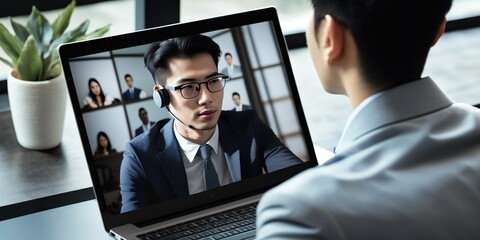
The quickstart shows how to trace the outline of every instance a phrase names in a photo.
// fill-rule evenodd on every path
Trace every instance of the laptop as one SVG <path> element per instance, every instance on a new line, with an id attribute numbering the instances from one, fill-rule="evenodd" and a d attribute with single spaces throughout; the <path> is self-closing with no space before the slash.
<path id="1" fill-rule="evenodd" d="M 318 165 L 288 55 L 287 48 L 275 8 L 269 7 L 239 13 L 136 31 L 129 33 L 61 45 L 58 50 L 67 83 L 69 94 L 78 126 L 94 190 L 106 232 L 114 239 L 253 239 L 255 235 L 255 208 L 263 192 L 306 169 Z M 234 111 L 238 107 L 233 100 L 233 96 L 241 96 L 242 105 L 256 112 L 260 120 L 268 126 L 288 149 L 300 159 L 300 163 L 272 171 L 264 171 L 260 174 L 209 190 L 150 204 L 131 211 L 122 212 L 122 197 L 120 185 L 120 171 L 126 144 L 138 135 L 146 134 L 149 123 L 164 124 L 173 117 L 165 108 L 157 108 L 153 98 L 153 78 L 145 67 L 143 57 L 146 50 L 150 45 L 167 39 L 198 34 L 212 38 L 220 47 L 222 52 L 218 65 L 218 72 L 225 71 L 228 76 L 224 90 L 222 111 Z M 92 78 L 98 83 L 109 103 L 95 108 L 88 106 L 92 100 L 89 94 Z M 127 76 L 137 90 L 137 98 L 129 99 L 127 92 L 128 86 Z M 226 54 L 237 66 L 236 70 L 228 72 Z"/>

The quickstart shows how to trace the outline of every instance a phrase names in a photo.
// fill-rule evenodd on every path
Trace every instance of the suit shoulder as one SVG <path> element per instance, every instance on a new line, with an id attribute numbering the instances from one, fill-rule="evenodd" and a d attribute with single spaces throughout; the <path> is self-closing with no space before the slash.
<path id="1" fill-rule="evenodd" d="M 236 132 L 251 131 L 254 125 L 257 125 L 260 120 L 259 119 L 254 111 L 247 110 L 238 112 L 234 111 L 222 111 L 218 123 L 220 128 L 225 129 L 225 127 L 232 130 Z"/>
<path id="2" fill-rule="evenodd" d="M 168 126 L 168 121 L 163 120 L 159 120 L 161 121 L 156 122 L 147 132 L 136 137 L 132 139 L 129 143 L 131 145 L 136 149 L 142 149 L 146 150 L 154 147 L 160 145 L 164 145 L 164 143 L 158 141 L 164 141 L 164 138 L 160 137 L 161 134 L 163 134 L 163 129 L 167 124 Z"/>

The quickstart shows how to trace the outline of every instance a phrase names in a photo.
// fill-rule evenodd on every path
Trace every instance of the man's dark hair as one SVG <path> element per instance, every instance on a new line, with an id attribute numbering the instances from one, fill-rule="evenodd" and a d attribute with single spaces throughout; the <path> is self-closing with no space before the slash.
<path id="1" fill-rule="evenodd" d="M 125 80 L 128 76 L 129 77 L 133 79 L 130 74 L 125 74 L 124 77 Z"/>
<path id="2" fill-rule="evenodd" d="M 445 16 L 452 6 L 452 0 L 404 0 L 400 1 L 380 0 L 311 0 L 314 11 L 314 25 L 316 30 L 325 15 L 330 15 L 351 33 L 358 49 L 361 70 L 367 81 L 374 86 L 388 88 L 403 83 L 419 79 L 423 70 L 429 50 Z M 390 82 L 381 82 L 386 79 Z"/>
<path id="3" fill-rule="evenodd" d="M 145 108 L 141 107 L 140 109 L 139 107 L 138 114 L 139 114 L 143 111 L 147 112 Z"/>
<path id="4" fill-rule="evenodd" d="M 231 53 L 230 52 L 227 52 L 224 54 L 224 58 L 227 56 L 233 57 Z"/>
<path id="5" fill-rule="evenodd" d="M 171 75 L 171 70 L 169 67 L 168 61 L 173 58 L 182 57 L 192 57 L 197 54 L 202 53 L 207 53 L 211 55 L 217 67 L 221 52 L 220 46 L 209 37 L 202 35 L 192 35 L 190 36 L 174 38 L 152 44 L 144 55 L 144 61 L 145 65 L 153 77 L 155 82 L 161 85 L 165 85 L 166 78 Z"/>
<path id="6" fill-rule="evenodd" d="M 237 92 L 233 92 L 232 95 L 232 99 L 234 96 L 238 96 L 240 99 L 240 94 Z"/>

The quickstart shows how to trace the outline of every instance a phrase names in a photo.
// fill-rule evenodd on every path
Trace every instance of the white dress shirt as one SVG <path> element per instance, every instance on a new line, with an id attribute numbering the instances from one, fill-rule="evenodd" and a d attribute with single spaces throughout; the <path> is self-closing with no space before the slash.
<path id="1" fill-rule="evenodd" d="M 189 141 L 179 134 L 178 130 L 174 126 L 174 133 L 182 151 L 182 157 L 187 178 L 189 193 L 190 195 L 196 193 L 202 192 L 206 190 L 206 186 L 204 180 L 203 160 L 197 153 L 201 145 Z M 223 153 L 223 149 L 219 143 L 218 125 L 214 133 L 210 139 L 205 143 L 209 145 L 213 148 L 211 159 L 219 178 L 219 182 L 221 186 L 231 183 L 232 179 Z"/>

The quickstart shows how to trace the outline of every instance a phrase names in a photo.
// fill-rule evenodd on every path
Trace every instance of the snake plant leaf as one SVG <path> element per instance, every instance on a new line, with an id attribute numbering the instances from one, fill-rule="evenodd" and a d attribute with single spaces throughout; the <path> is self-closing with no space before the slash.
<path id="1" fill-rule="evenodd" d="M 36 44 L 36 42 L 33 36 L 29 36 L 26 41 L 20 53 L 17 64 L 17 69 L 20 74 L 19 78 L 25 80 L 33 80 L 31 81 L 43 80 L 39 77 L 42 75 L 42 61 L 41 56 L 37 54 L 38 50 Z"/>
<path id="2" fill-rule="evenodd" d="M 60 44 L 65 43 L 71 42 L 80 37 L 85 35 L 86 32 L 89 26 L 89 20 L 86 20 L 82 23 L 76 28 L 70 31 L 65 33 L 58 38 L 53 41 L 50 45 L 48 51 L 44 56 L 44 57 L 48 57 L 53 51 L 56 51 L 56 49 Z"/>
<path id="3" fill-rule="evenodd" d="M 111 25 L 112 24 L 109 24 L 105 26 L 97 29 L 94 31 L 86 35 L 78 37 L 78 38 L 73 39 L 73 41 L 76 41 L 89 39 L 96 38 L 100 37 L 104 35 L 108 32 Z"/>
<path id="4" fill-rule="evenodd" d="M 43 59 L 42 62 L 42 72 L 41 70 L 42 75 L 39 77 L 42 79 L 49 79 L 49 77 L 48 76 L 52 75 L 49 72 L 51 66 L 52 57 L 50 56 L 48 57 Z"/>
<path id="5" fill-rule="evenodd" d="M 74 9 L 76 5 L 76 0 L 73 0 L 57 17 L 54 21 L 52 25 L 53 35 L 53 39 L 55 39 L 62 35 L 68 26 Z"/>
<path id="6" fill-rule="evenodd" d="M 10 64 L 6 64 L 10 66 L 11 66 L 16 64 L 22 48 L 22 44 L 20 40 L 9 32 L 9 31 L 4 25 L 0 23 L 0 46 L 4 51 L 10 58 L 11 60 Z"/>
<path id="7" fill-rule="evenodd" d="M 55 64 L 51 65 L 50 69 L 48 71 L 49 74 L 46 77 L 46 79 L 51 79 L 56 77 L 62 74 L 62 70 L 61 65 L 59 61 L 58 60 Z"/>
<path id="8" fill-rule="evenodd" d="M 38 49 L 40 54 L 44 53 L 48 51 L 48 47 L 52 39 L 53 33 L 51 25 L 41 12 L 33 5 L 32 10 L 27 21 L 27 27 L 34 38 Z"/>
<path id="9" fill-rule="evenodd" d="M 81 36 L 85 35 L 89 26 L 90 21 L 87 19 L 79 25 L 79 26 L 65 34 L 69 35 L 73 37 L 70 39 L 70 41 Z"/>
<path id="10" fill-rule="evenodd" d="M 51 79 L 61 74 L 61 66 L 58 55 L 57 49 L 60 44 L 81 40 L 103 36 L 109 29 L 110 25 L 104 27 L 96 30 L 92 33 L 86 34 L 89 24 L 88 19 L 71 31 L 66 32 L 74 9 L 78 0 L 71 0 L 70 4 L 58 15 L 52 25 L 48 21 L 42 13 L 34 5 L 25 25 L 22 25 L 10 18 L 10 22 L 15 32 L 11 33 L 4 25 L 0 23 L 0 46 L 10 59 L 0 57 L 0 61 L 11 67 L 16 76 L 20 79 L 38 81 Z"/>
<path id="11" fill-rule="evenodd" d="M 14 19 L 10 17 L 10 21 L 15 34 L 22 44 L 25 43 L 26 40 L 30 34 L 29 30 L 24 26 L 13 20 Z"/>
<path id="12" fill-rule="evenodd" d="M 54 78 L 58 76 L 62 73 L 62 70 L 60 62 L 57 51 L 54 51 L 48 58 L 44 59 L 43 64 L 43 70 L 42 72 L 43 74 L 41 78 L 44 79 L 50 79 Z"/>
<path id="13" fill-rule="evenodd" d="M 13 68 L 14 67 L 12 63 L 8 60 L 4 58 L 0 57 L 0 61 L 7 65 L 11 68 Z"/>

